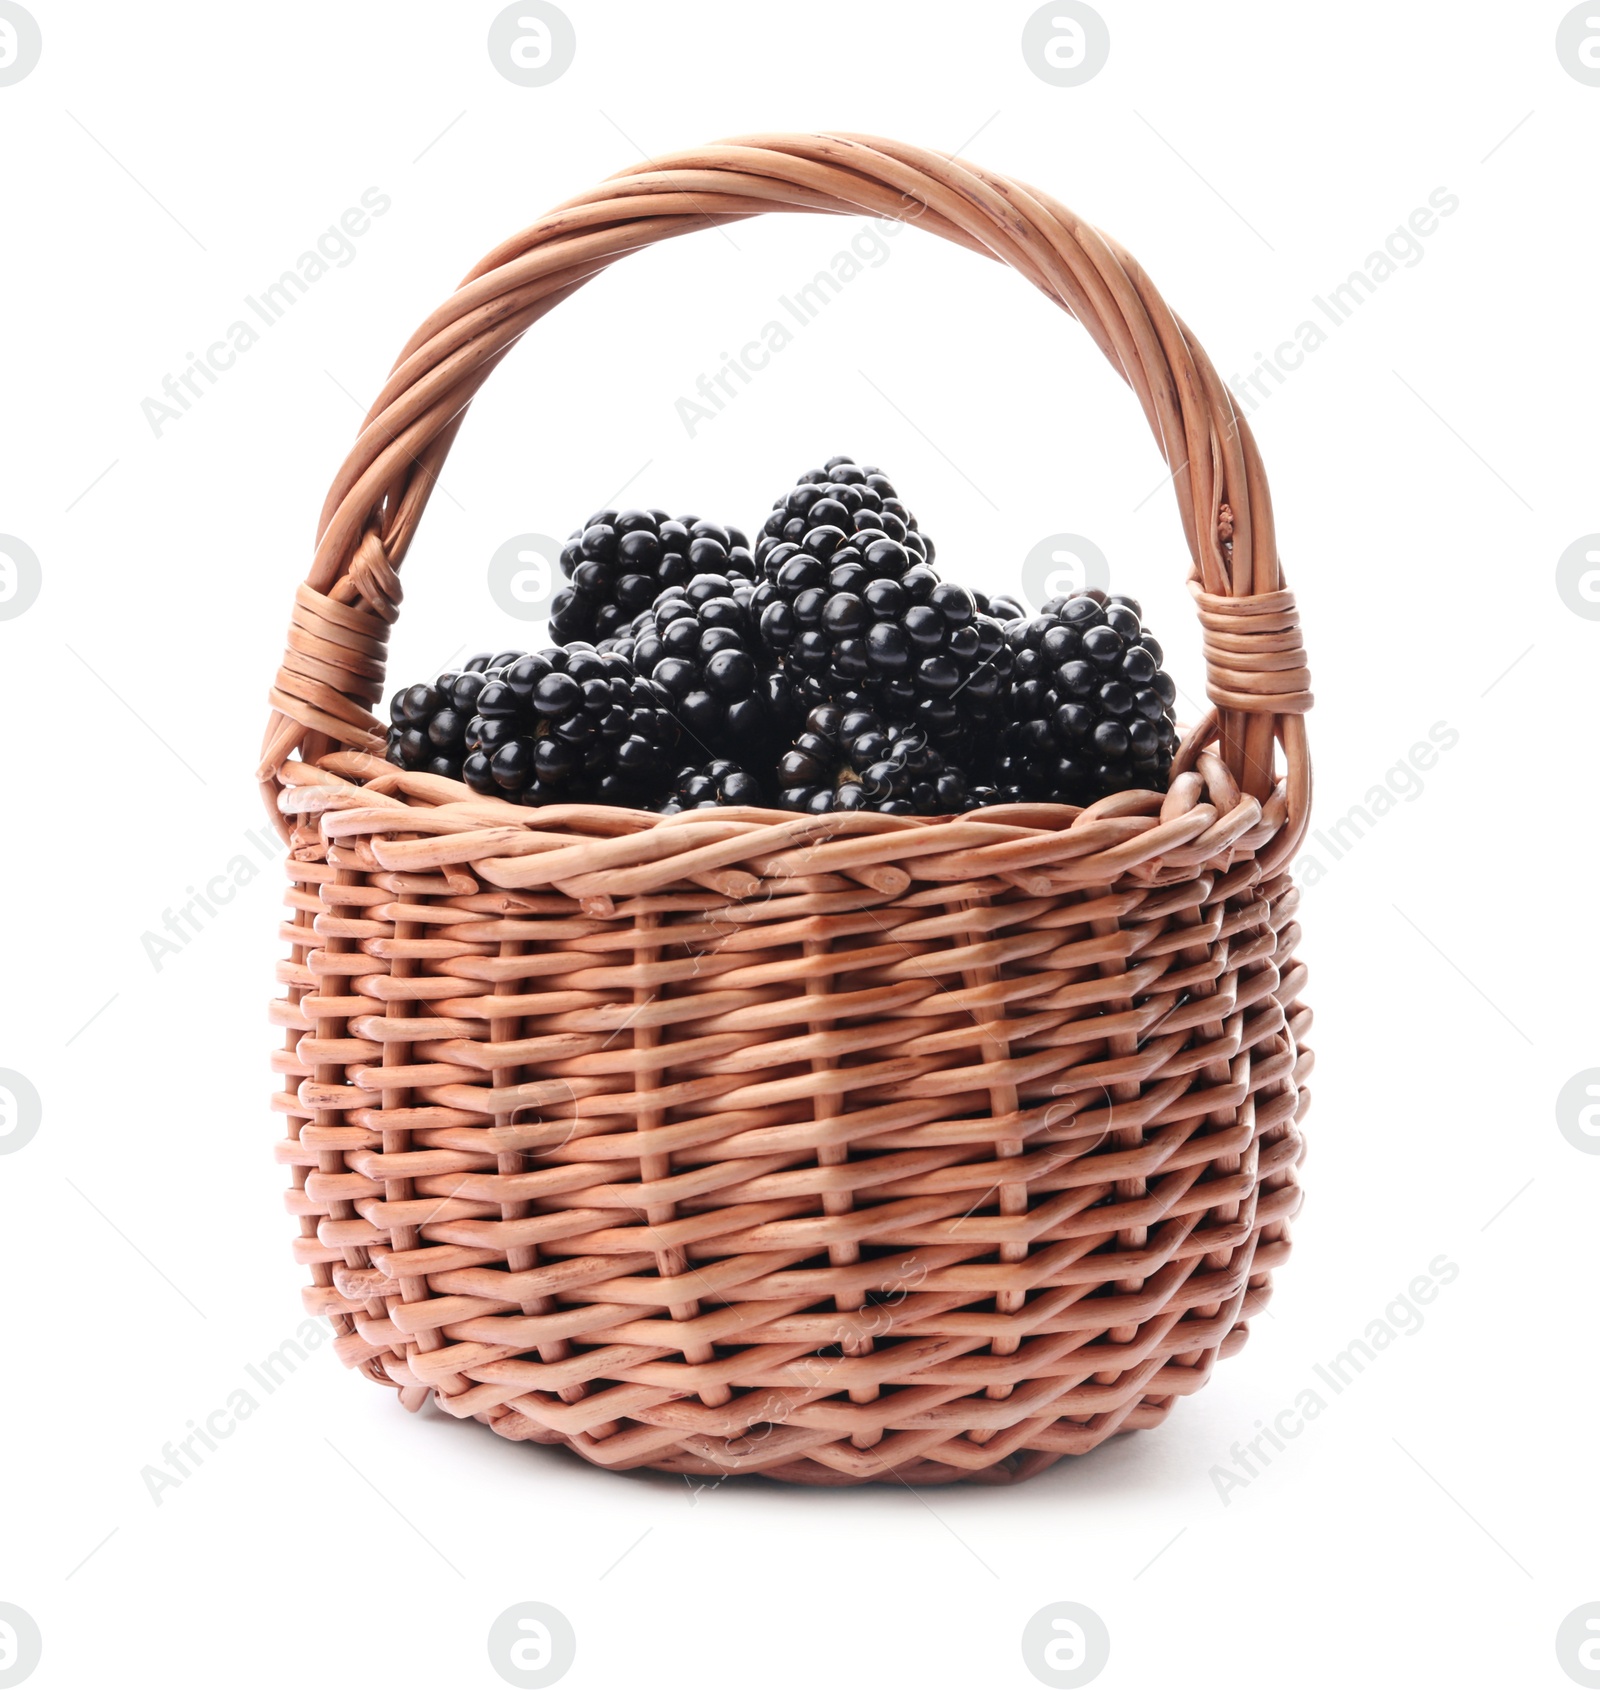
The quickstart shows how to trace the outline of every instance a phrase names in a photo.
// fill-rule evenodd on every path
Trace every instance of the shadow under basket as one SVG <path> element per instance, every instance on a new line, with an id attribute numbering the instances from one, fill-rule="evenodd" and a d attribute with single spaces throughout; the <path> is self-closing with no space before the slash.
<path id="1" fill-rule="evenodd" d="M 308 1309 L 333 1323 L 338 1354 L 416 1409 L 429 1399 L 510 1439 L 565 1445 L 599 1466 L 827 1484 L 1020 1480 L 1123 1431 L 1151 1428 L 1242 1344 L 1289 1249 L 1310 1060 L 1289 863 L 1307 827 L 1309 680 L 1293 600 L 1280 577 L 1267 484 L 1250 431 L 1203 353 L 1127 253 L 1044 194 L 962 161 L 867 136 L 771 135 L 718 144 L 631 169 L 554 211 L 491 254 L 408 343 L 333 487 L 276 681 L 260 779 L 289 847 L 290 907 L 276 1061 Z M 1086 808 L 1020 804 L 943 819 L 725 809 L 668 816 L 590 805 L 521 808 L 382 761 L 378 704 L 402 561 L 468 401 L 505 352 L 545 312 L 629 250 L 772 209 L 901 218 L 1015 268 L 1084 325 L 1133 390 L 1174 473 L 1214 708 L 1184 736 L 1166 793 L 1120 793 Z"/>

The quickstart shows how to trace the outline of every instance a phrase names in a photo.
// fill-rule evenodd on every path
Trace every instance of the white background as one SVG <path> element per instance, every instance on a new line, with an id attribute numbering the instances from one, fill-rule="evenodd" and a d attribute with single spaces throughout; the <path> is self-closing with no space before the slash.
<path id="1" fill-rule="evenodd" d="M 0 98 L 4 223 L 0 524 L 41 560 L 38 603 L 0 628 L 7 957 L 0 1066 L 26 1074 L 44 1100 L 38 1136 L 0 1162 L 0 1266 L 6 1306 L 0 1592 L 44 1632 L 36 1684 L 493 1684 L 487 1628 L 514 1601 L 552 1602 L 578 1631 L 571 1684 L 1028 1685 L 1021 1628 L 1047 1602 L 1084 1602 L 1111 1631 L 1107 1685 L 1566 1684 L 1554 1647 L 1561 1619 L 1597 1599 L 1593 1271 L 1600 1164 L 1557 1131 L 1556 1093 L 1596 1055 L 1593 680 L 1600 629 L 1557 595 L 1559 554 L 1596 529 L 1595 175 L 1600 93 L 1565 72 L 1554 47 L 1563 5 L 1105 3 L 1110 63 L 1084 87 L 1051 87 L 1023 61 L 1024 4 L 817 7 L 570 1 L 577 60 L 547 88 L 513 86 L 485 50 L 494 4 L 195 7 L 36 2 L 44 57 Z M 269 683 L 324 491 L 401 343 L 482 252 L 641 153 L 790 127 L 877 132 L 968 156 L 1048 189 L 1131 248 L 1229 377 L 1242 376 L 1440 187 L 1461 205 L 1255 415 L 1316 677 L 1312 739 L 1324 829 L 1383 783 L 1409 791 L 1307 889 L 1303 911 L 1319 1057 L 1296 1249 L 1246 1350 L 1166 1422 L 1012 1490 L 818 1492 L 613 1475 L 430 1413 L 412 1417 L 321 1349 L 159 1506 L 140 1475 L 301 1323 L 266 1072 L 279 874 L 272 864 L 158 971 L 142 937 L 239 853 L 263 818 L 252 777 Z M 755 524 L 796 472 L 840 450 L 883 464 L 966 580 L 999 590 L 1043 535 L 1090 535 L 1163 637 L 1187 696 L 1202 691 L 1179 523 L 1137 405 L 1078 328 L 1000 268 L 909 231 L 715 421 L 689 438 L 673 404 L 855 232 L 835 221 L 777 218 L 686 238 L 614 268 L 534 331 L 474 406 L 411 555 L 391 675 L 414 680 L 462 649 L 528 642 L 487 596 L 486 560 L 512 534 L 563 534 L 632 477 L 628 498 Z M 158 436 L 140 406 L 372 186 L 393 204 L 275 328 Z M 1441 1254 L 1460 1272 L 1401 1337 L 1253 1480 L 1220 1498 L 1215 1472 Z M 1460 735 L 1420 783 L 1393 771 L 1436 722 Z"/>

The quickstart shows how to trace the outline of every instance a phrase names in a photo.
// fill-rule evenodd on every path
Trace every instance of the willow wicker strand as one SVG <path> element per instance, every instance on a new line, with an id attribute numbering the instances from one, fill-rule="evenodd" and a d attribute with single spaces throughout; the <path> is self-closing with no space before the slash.
<path id="1" fill-rule="evenodd" d="M 1311 777 L 1302 717 L 1311 702 L 1298 615 L 1279 571 L 1268 488 L 1253 437 L 1204 354 L 1128 253 L 1043 193 L 959 160 L 868 136 L 763 134 L 690 151 L 627 170 L 551 212 L 489 255 L 407 343 L 332 486 L 276 683 L 258 778 L 290 850 L 277 1073 L 308 1310 L 331 1320 L 342 1359 L 400 1394 L 516 1439 L 564 1445 L 601 1466 L 829 1484 L 1016 1480 L 1162 1418 L 1241 1345 L 1289 1248 L 1310 1059 L 1289 862 L 1306 826 Z M 1091 806 L 1017 805 L 943 820 L 730 809 L 668 817 L 582 804 L 523 809 L 384 762 L 377 716 L 405 554 L 468 404 L 492 368 L 544 314 L 628 251 L 774 209 L 897 217 L 1015 269 L 1081 322 L 1133 391 L 1172 470 L 1214 709 L 1184 735 L 1167 793 L 1121 793 Z"/>

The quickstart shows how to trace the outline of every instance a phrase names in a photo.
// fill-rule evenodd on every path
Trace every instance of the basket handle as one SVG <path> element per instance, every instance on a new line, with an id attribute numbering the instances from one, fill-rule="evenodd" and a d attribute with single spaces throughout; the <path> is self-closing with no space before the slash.
<path id="1" fill-rule="evenodd" d="M 750 136 L 689 150 L 629 168 L 550 212 L 489 254 L 408 341 L 326 497 L 311 572 L 298 591 L 284 663 L 276 678 L 258 778 L 275 819 L 280 770 L 292 754 L 313 761 L 339 746 L 382 753 L 383 730 L 370 708 L 382 699 L 387 636 L 402 599 L 398 571 L 467 407 L 493 368 L 532 324 L 622 255 L 674 236 L 778 210 L 874 216 L 910 222 L 1014 268 L 1079 321 L 1134 391 L 1171 471 L 1186 540 L 1222 759 L 1243 791 L 1264 801 L 1274 789 L 1274 742 L 1284 747 L 1289 839 L 1300 836 L 1309 805 L 1311 775 L 1303 718 L 1312 701 L 1294 599 L 1280 577 L 1268 483 L 1251 431 L 1206 355 L 1123 248 L 1038 190 L 961 160 L 871 136 L 799 133 Z"/>

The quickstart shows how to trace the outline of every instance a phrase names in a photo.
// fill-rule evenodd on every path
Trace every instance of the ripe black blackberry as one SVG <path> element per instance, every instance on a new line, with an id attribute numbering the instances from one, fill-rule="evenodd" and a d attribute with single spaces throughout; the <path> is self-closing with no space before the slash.
<path id="1" fill-rule="evenodd" d="M 590 801 L 649 808 L 672 783 L 679 728 L 663 694 L 620 656 L 577 646 L 528 654 L 513 652 L 472 660 L 466 668 L 396 695 L 391 714 L 402 724 L 391 736 L 389 758 L 402 766 L 453 775 L 476 792 L 526 804 Z"/>
<path id="2" fill-rule="evenodd" d="M 686 584 L 696 573 L 709 572 L 754 579 L 755 565 L 743 532 L 688 515 L 673 519 L 664 510 L 605 510 L 596 512 L 570 536 L 560 556 L 561 567 L 570 584 L 554 596 L 550 626 L 552 638 L 563 644 L 611 638 L 640 612 L 649 608 L 664 588 Z"/>
<path id="3" fill-rule="evenodd" d="M 917 721 L 940 750 L 958 758 L 985 729 L 997 729 L 1013 659 L 1001 623 L 980 613 L 972 592 L 943 580 L 903 541 L 871 527 L 848 534 L 831 524 L 810 528 L 800 545 L 781 540 L 765 554 L 764 579 L 754 592 L 763 643 L 777 658 L 804 705 L 831 702 L 865 705 L 895 722 Z"/>
<path id="4" fill-rule="evenodd" d="M 730 760 L 714 759 L 700 766 L 688 766 L 679 770 L 673 789 L 659 813 L 670 815 L 688 810 L 737 805 L 763 805 L 767 800 L 760 780 Z"/>
<path id="5" fill-rule="evenodd" d="M 466 675 L 484 676 L 487 671 L 499 672 L 525 655 L 520 650 L 498 653 L 481 652 L 468 659 L 459 669 L 442 672 L 432 683 L 420 683 L 398 690 L 391 699 L 386 755 L 389 761 L 405 769 L 461 779 L 464 760 L 468 752 L 467 731 L 474 711 L 455 702 L 454 687 Z"/>
<path id="6" fill-rule="evenodd" d="M 751 583 L 740 577 L 706 573 L 694 576 L 685 586 L 665 588 L 650 611 L 640 613 L 615 639 L 603 643 L 631 660 L 639 673 L 650 677 L 667 695 L 688 741 L 713 758 L 730 758 L 748 767 L 770 765 L 797 724 L 798 716 L 787 679 L 776 670 L 761 647 L 753 611 Z"/>
<path id="7" fill-rule="evenodd" d="M 824 468 L 805 471 L 790 490 L 777 498 L 757 540 L 754 558 L 758 570 L 773 547 L 783 541 L 799 545 L 813 528 L 832 525 L 847 533 L 871 529 L 902 542 L 925 563 L 933 561 L 933 541 L 919 531 L 917 519 L 899 499 L 893 485 L 876 465 L 860 465 L 844 455 L 829 459 Z"/>
<path id="8" fill-rule="evenodd" d="M 970 808 L 971 798 L 963 773 L 945 762 L 923 729 L 913 724 L 889 724 L 869 709 L 823 704 L 810 710 L 802 733 L 777 765 L 781 804 L 784 808 L 817 814 L 840 810 L 871 810 L 892 814 L 949 814 Z"/>
<path id="9" fill-rule="evenodd" d="M 931 567 L 935 549 L 879 468 L 839 457 L 808 473 L 777 501 L 757 542 L 755 556 L 761 576 L 754 598 L 764 643 L 783 668 L 804 708 L 826 702 L 877 709 L 891 722 L 918 721 L 946 760 L 985 761 L 979 743 L 1002 726 L 1000 706 L 1012 662 L 1000 618 L 988 616 L 989 600 L 941 579 Z M 1002 610 L 1021 614 L 1020 606 L 1002 599 Z"/>
<path id="10" fill-rule="evenodd" d="M 1047 602 L 1039 616 L 1010 623 L 1005 633 L 1016 659 L 998 783 L 1003 800 L 1040 800 L 1085 805 L 1111 792 L 1139 788 L 1164 791 L 1178 737 L 1171 711 L 1177 688 L 1162 668 L 1163 648 L 1142 626 L 1140 605 L 1129 597 L 1091 591 Z"/>

